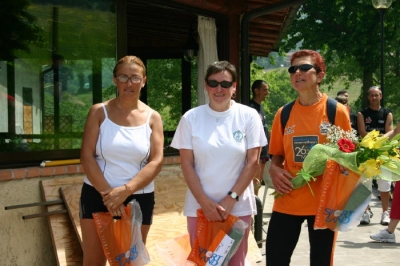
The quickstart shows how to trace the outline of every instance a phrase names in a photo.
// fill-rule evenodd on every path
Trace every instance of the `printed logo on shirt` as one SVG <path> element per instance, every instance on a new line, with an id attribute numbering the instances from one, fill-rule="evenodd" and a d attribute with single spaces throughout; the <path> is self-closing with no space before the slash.
<path id="1" fill-rule="evenodd" d="M 233 138 L 238 142 L 242 141 L 243 137 L 244 137 L 244 133 L 239 130 L 235 131 L 233 134 Z"/>
<path id="2" fill-rule="evenodd" d="M 371 123 L 372 121 L 373 120 L 369 117 L 368 117 L 365 119 L 365 123 Z"/>
<path id="3" fill-rule="evenodd" d="M 331 124 L 325 121 L 318 127 L 320 128 L 320 132 L 322 135 L 326 135 Z"/>
<path id="4" fill-rule="evenodd" d="M 318 136 L 294 136 L 293 139 L 294 159 L 295 163 L 296 162 L 302 163 L 307 155 L 311 148 L 318 143 Z"/>
<path id="5" fill-rule="evenodd" d="M 284 131 L 284 135 L 289 135 L 294 133 L 294 129 L 292 129 L 296 126 L 294 125 L 286 127 Z"/>

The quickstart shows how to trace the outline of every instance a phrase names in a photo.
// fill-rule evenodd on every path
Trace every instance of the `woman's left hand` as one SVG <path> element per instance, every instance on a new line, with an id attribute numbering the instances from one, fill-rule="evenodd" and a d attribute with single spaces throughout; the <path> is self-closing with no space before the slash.
<path id="1" fill-rule="evenodd" d="M 103 200 L 104 205 L 105 205 L 110 213 L 114 216 L 118 216 L 125 215 L 124 208 L 125 207 L 123 203 L 125 201 L 126 197 L 125 193 L 124 193 L 126 190 L 124 186 L 120 187 L 118 187 L 109 189 L 101 193 Z"/>
<path id="2" fill-rule="evenodd" d="M 227 195 L 227 196 L 222 199 L 219 203 L 224 209 L 226 211 L 220 212 L 220 214 L 224 221 L 225 220 L 231 212 L 236 202 L 236 200 L 231 197 Z"/>

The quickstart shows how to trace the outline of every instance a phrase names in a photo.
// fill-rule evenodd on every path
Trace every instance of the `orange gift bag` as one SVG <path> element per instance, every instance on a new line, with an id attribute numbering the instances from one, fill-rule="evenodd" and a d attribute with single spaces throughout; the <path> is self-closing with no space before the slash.
<path id="1" fill-rule="evenodd" d="M 207 220 L 202 210 L 200 208 L 197 212 L 198 223 L 197 224 L 197 235 L 191 251 L 189 255 L 188 260 L 194 263 L 198 266 L 223 266 L 227 265 L 230 259 L 235 253 L 243 237 L 245 229 L 249 226 L 246 223 L 235 216 L 231 215 L 223 222 L 211 222 Z"/>
<path id="2" fill-rule="evenodd" d="M 150 262 L 150 258 L 147 250 L 143 242 L 141 233 L 142 215 L 139 204 L 136 200 L 132 200 L 125 208 L 125 217 L 123 216 L 119 219 L 114 219 L 109 212 L 105 212 L 93 213 L 97 231 L 102 242 L 103 250 L 110 265 L 111 266 L 139 266 L 144 265 Z"/>
<path id="3" fill-rule="evenodd" d="M 334 231 L 345 231 L 350 229 L 359 222 L 359 219 L 367 206 L 371 196 L 371 192 L 368 187 L 366 178 L 362 177 L 360 179 L 360 175 L 349 170 L 344 173 L 342 173 L 339 167 L 339 164 L 332 160 L 328 160 L 327 162 L 325 171 L 322 178 L 321 187 L 318 200 L 319 203 L 314 225 L 314 229 L 324 229 L 328 228 Z"/>
<path id="4" fill-rule="evenodd" d="M 164 263 L 164 266 L 194 266 L 195 264 L 187 260 L 187 258 L 191 250 L 189 235 L 190 234 L 186 233 L 178 236 L 164 242 L 160 242 L 156 243 L 157 250 L 159 255 L 162 259 Z"/>

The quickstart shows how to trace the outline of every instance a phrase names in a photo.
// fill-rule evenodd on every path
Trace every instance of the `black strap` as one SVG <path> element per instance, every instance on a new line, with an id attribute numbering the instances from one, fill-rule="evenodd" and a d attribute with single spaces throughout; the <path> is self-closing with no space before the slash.
<path id="1" fill-rule="evenodd" d="M 336 111 L 337 101 L 333 99 L 328 97 L 327 104 L 327 112 L 328 118 L 331 124 L 334 124 L 335 122 Z M 285 127 L 290 115 L 291 110 L 295 102 L 296 101 L 292 101 L 292 102 L 286 104 L 283 108 L 281 114 L 281 121 L 282 131 L 284 131 Z"/>
<path id="2" fill-rule="evenodd" d="M 327 104 L 327 113 L 329 122 L 333 125 L 335 124 L 335 119 L 336 111 L 337 101 L 333 99 L 328 97 Z"/>
<path id="3" fill-rule="evenodd" d="M 281 115 L 281 121 L 282 131 L 284 131 L 285 127 L 290 115 L 291 110 L 295 102 L 296 101 L 292 101 L 292 102 L 285 104 L 282 110 Z"/>

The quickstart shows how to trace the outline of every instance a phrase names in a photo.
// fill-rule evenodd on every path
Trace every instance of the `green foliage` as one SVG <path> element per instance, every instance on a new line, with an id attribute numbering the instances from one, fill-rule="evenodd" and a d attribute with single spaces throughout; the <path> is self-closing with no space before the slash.
<path id="1" fill-rule="evenodd" d="M 148 71 L 147 80 L 147 97 L 149 106 L 158 111 L 163 119 L 164 131 L 174 131 L 178 124 L 182 115 L 182 95 L 181 66 L 181 59 L 155 59 L 153 60 L 147 60 L 147 67 Z M 193 70 L 191 74 L 192 83 L 191 87 L 192 97 L 191 107 L 196 106 L 197 100 L 197 73 Z M 197 69 L 197 65 L 195 61 L 192 64 L 192 69 Z"/>
<path id="2" fill-rule="evenodd" d="M 17 57 L 24 58 L 34 57 L 39 58 L 45 63 L 49 62 L 52 53 L 62 54 L 64 58 L 71 60 L 86 58 L 94 58 L 115 57 L 116 23 L 115 14 L 108 12 L 110 8 L 103 10 L 95 10 L 81 9 L 74 7 L 45 5 L 35 4 L 26 7 L 26 13 L 30 15 L 30 19 L 19 19 L 25 22 L 27 28 L 30 32 L 21 32 L 20 36 L 25 36 L 25 38 L 19 38 L 14 46 L 14 49 Z M 29 49 L 23 49 L 19 47 L 22 45 L 29 45 Z M 36 34 L 35 42 L 31 41 L 32 34 Z M 104 2 L 104 0 L 96 0 L 91 4 L 95 5 L 95 2 Z M 53 39 L 54 34 L 57 34 L 58 39 Z M 53 19 L 56 13 L 57 24 Z M 53 32 L 55 26 L 58 33 Z M 11 24 L 9 20 L 5 24 Z M 15 1 L 6 1 L 13 3 Z M 0 14 L 2 9 L 0 7 Z"/>
<path id="3" fill-rule="evenodd" d="M 31 52 L 30 48 L 31 44 L 36 44 L 40 45 L 43 41 L 43 31 L 36 23 L 36 17 L 26 10 L 31 3 L 27 0 L 14 0 L 12 1 L 0 1 L 0 25 L 2 25 L 2 30 L 0 30 L 0 55 L 0 60 L 11 60 L 16 57 L 16 52 L 20 51 Z"/>
<path id="4" fill-rule="evenodd" d="M 102 94 L 103 101 L 105 101 L 113 98 L 116 97 L 116 93 L 117 89 L 115 85 L 111 85 L 103 89 L 103 96 Z"/>
<path id="5" fill-rule="evenodd" d="M 332 90 L 334 82 L 341 81 L 345 88 L 354 81 L 362 81 L 363 92 L 358 102 L 365 107 L 366 103 L 365 93 L 369 86 L 380 84 L 380 24 L 379 14 L 373 7 L 370 0 L 351 1 L 335 0 L 307 0 L 303 4 L 290 28 L 288 34 L 281 47 L 281 52 L 292 50 L 300 43 L 301 49 L 309 49 L 318 50 L 323 54 L 327 64 L 327 75 L 325 81 L 331 86 L 327 88 Z M 384 93 L 385 105 L 398 109 L 396 105 L 397 86 L 399 85 L 400 69 L 398 46 L 400 38 L 400 32 L 398 24 L 398 18 L 400 14 L 400 1 L 395 1 L 387 11 L 385 17 L 385 89 Z M 400 114 L 400 110 L 396 110 L 395 114 Z"/>

